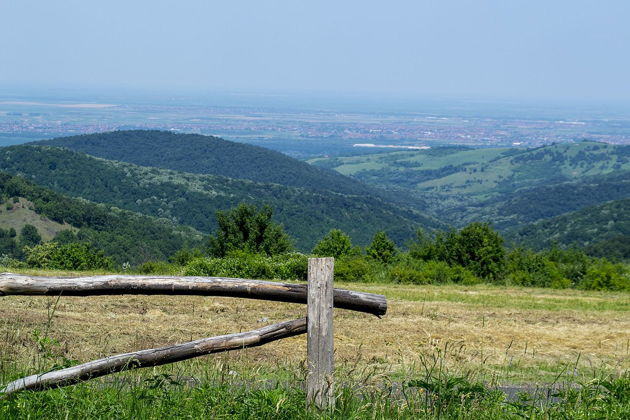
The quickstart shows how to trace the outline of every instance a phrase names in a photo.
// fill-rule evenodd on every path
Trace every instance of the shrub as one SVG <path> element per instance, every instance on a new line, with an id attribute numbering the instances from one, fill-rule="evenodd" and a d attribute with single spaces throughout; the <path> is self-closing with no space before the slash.
<path id="1" fill-rule="evenodd" d="M 458 232 L 454 230 L 446 232 L 438 232 L 433 240 L 429 238 L 421 231 L 417 231 L 417 239 L 411 246 L 410 256 L 426 261 L 441 261 L 453 266 L 459 265 L 468 269 L 476 276 L 486 280 L 495 281 L 502 276 L 505 266 L 505 251 L 503 247 L 503 238 L 486 223 L 472 223 Z"/>
<path id="2" fill-rule="evenodd" d="M 139 266 L 136 271 L 141 274 L 159 274 L 172 275 L 177 273 L 178 267 L 175 266 L 164 261 L 148 261 Z"/>
<path id="3" fill-rule="evenodd" d="M 377 233 L 376 233 L 370 245 L 367 247 L 366 252 L 368 256 L 384 264 L 388 264 L 393 262 L 398 253 L 394 242 L 382 231 Z"/>
<path id="4" fill-rule="evenodd" d="M 215 236 L 210 236 L 208 245 L 210 254 L 215 257 L 223 257 L 234 251 L 244 251 L 250 253 L 261 253 L 269 256 L 285 254 L 293 249 L 290 237 L 284 231 L 282 226 L 272 221 L 273 210 L 268 206 L 264 206 L 259 210 L 254 206 L 241 203 L 238 207 L 225 211 L 218 211 L 216 215 L 218 230 Z"/>
<path id="5" fill-rule="evenodd" d="M 353 256 L 349 256 L 335 261 L 335 266 L 334 275 L 335 281 L 350 282 L 363 282 L 372 280 L 376 270 L 378 269 L 376 264 L 370 261 L 366 257 L 359 255 L 355 255 Z"/>
<path id="6" fill-rule="evenodd" d="M 31 247 L 25 247 L 26 263 L 29 267 L 38 268 L 66 270 L 110 270 L 113 266 L 112 260 L 104 255 L 101 251 L 94 250 L 89 244 L 83 243 L 76 243 L 61 245 L 55 242 L 49 242 Z"/>
<path id="7" fill-rule="evenodd" d="M 477 284 L 482 281 L 470 271 L 463 267 L 457 265 L 451 266 L 445 262 L 439 261 L 414 262 L 413 260 L 406 260 L 395 265 L 389 270 L 388 277 L 392 282 L 401 283 L 424 284 L 439 284 L 452 283 L 468 285 Z"/>
<path id="8" fill-rule="evenodd" d="M 534 252 L 530 250 L 516 249 L 510 252 L 507 257 L 507 269 L 508 271 L 507 282 L 514 285 L 534 287 L 543 287 L 564 288 L 572 286 L 572 282 L 563 275 L 556 263 L 550 260 L 543 254 Z"/>
<path id="9" fill-rule="evenodd" d="M 268 257 L 264 255 L 241 252 L 234 252 L 223 258 L 195 258 L 186 265 L 184 274 L 191 276 L 208 276 L 231 277 L 259 279 L 307 280 L 307 256 L 296 253 Z"/>
<path id="10" fill-rule="evenodd" d="M 333 257 L 337 259 L 341 257 L 351 254 L 353 248 L 350 237 L 345 233 L 338 229 L 333 229 L 319 241 L 312 251 L 312 254 L 322 257 Z"/>
<path id="11" fill-rule="evenodd" d="M 626 290 L 630 290 L 630 273 L 626 272 L 621 264 L 614 264 L 605 260 L 599 260 L 597 263 L 589 267 L 581 282 L 578 287 L 585 290 L 613 290 L 617 291 Z"/>

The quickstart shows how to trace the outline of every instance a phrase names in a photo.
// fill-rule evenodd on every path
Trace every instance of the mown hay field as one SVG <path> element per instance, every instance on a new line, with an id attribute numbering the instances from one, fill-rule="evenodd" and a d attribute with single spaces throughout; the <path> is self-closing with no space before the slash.
<path id="1" fill-rule="evenodd" d="M 362 284 L 336 284 L 336 287 L 382 294 L 388 297 L 389 311 L 382 319 L 344 310 L 335 310 L 335 345 L 336 363 L 340 370 L 369 369 L 400 377 L 427 366 L 428 360 L 438 360 L 453 372 L 477 371 L 481 379 L 501 384 L 550 384 L 560 375 L 573 375 L 577 379 L 602 372 L 620 374 L 630 369 L 630 295 L 625 293 L 473 286 L 419 286 Z M 172 296 L 46 297 L 24 297 L 6 296 L 0 298 L 0 361 L 8 372 L 35 372 L 37 368 L 51 368 L 43 362 L 66 358 L 83 362 L 113 354 L 183 342 L 199 338 L 254 329 L 267 324 L 306 316 L 306 307 L 302 305 L 240 299 Z M 229 363 L 233 369 L 257 369 L 263 372 L 273 365 L 301 366 L 306 356 L 306 338 L 301 336 L 255 348 L 201 358 L 200 363 L 189 364 L 191 377 L 200 364 Z M 2 383 L 15 378 L 0 377 Z"/>

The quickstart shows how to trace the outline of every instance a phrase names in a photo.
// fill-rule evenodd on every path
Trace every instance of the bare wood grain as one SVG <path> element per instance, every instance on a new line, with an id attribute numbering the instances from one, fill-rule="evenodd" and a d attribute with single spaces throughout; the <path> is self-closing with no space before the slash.
<path id="1" fill-rule="evenodd" d="M 217 277 L 140 276 L 124 275 L 112 275 L 74 278 L 29 276 L 2 272 L 0 276 L 0 295 L 43 295 L 84 296 L 132 294 L 137 295 L 181 295 L 220 296 L 278 301 L 307 304 L 307 285 L 267 281 Z M 346 309 L 382 316 L 387 312 L 387 299 L 382 295 L 338 289 L 334 289 L 334 307 Z"/>
<path id="2" fill-rule="evenodd" d="M 306 379 L 307 393 L 307 404 L 314 404 L 317 408 L 324 410 L 334 405 L 333 356 L 334 352 L 333 337 L 333 284 L 334 258 L 310 258 L 308 262 L 308 303 L 307 307 L 308 315 L 307 351 L 308 365 L 308 374 Z"/>

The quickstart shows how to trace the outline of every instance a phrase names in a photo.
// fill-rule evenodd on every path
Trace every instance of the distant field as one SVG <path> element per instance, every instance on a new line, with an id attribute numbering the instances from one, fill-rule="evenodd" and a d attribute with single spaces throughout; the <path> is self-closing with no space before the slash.
<path id="1" fill-rule="evenodd" d="M 389 300 L 389 311 L 383 319 L 341 310 L 335 312 L 335 332 L 336 358 L 340 366 L 357 363 L 365 367 L 371 366 L 388 373 L 401 375 L 412 366 L 418 366 L 421 357 L 441 353 L 449 367 L 455 370 L 476 370 L 486 378 L 496 377 L 503 383 L 548 383 L 570 366 L 576 377 L 592 374 L 593 369 L 619 374 L 630 369 L 630 294 L 541 289 L 488 287 L 375 285 L 371 284 L 336 284 L 343 288 L 385 294 Z M 305 306 L 225 298 L 128 296 L 124 297 L 61 297 L 50 328 L 50 336 L 58 341 L 58 350 L 63 357 L 83 361 L 123 352 L 187 341 L 198 338 L 253 329 L 263 325 L 305 316 Z M 45 331 L 49 312 L 56 298 L 30 297 L 2 297 L 0 309 L 0 354 L 5 362 L 29 370 L 38 354 L 32 331 Z M 297 366 L 305 359 L 305 337 L 297 337 L 262 347 L 214 357 L 243 367 L 270 366 L 280 361 Z"/>

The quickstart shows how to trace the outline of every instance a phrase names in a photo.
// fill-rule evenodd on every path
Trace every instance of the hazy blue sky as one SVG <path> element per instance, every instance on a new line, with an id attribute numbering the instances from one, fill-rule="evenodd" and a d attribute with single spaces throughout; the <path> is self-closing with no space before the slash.
<path id="1" fill-rule="evenodd" d="M 111 86 L 168 89 L 295 91 L 384 93 L 389 94 L 545 98 L 630 102 L 630 0 L 482 0 L 348 1 L 296 1 L 123 0 L 92 1 L 86 0 L 0 0 L 0 85 Z"/>

